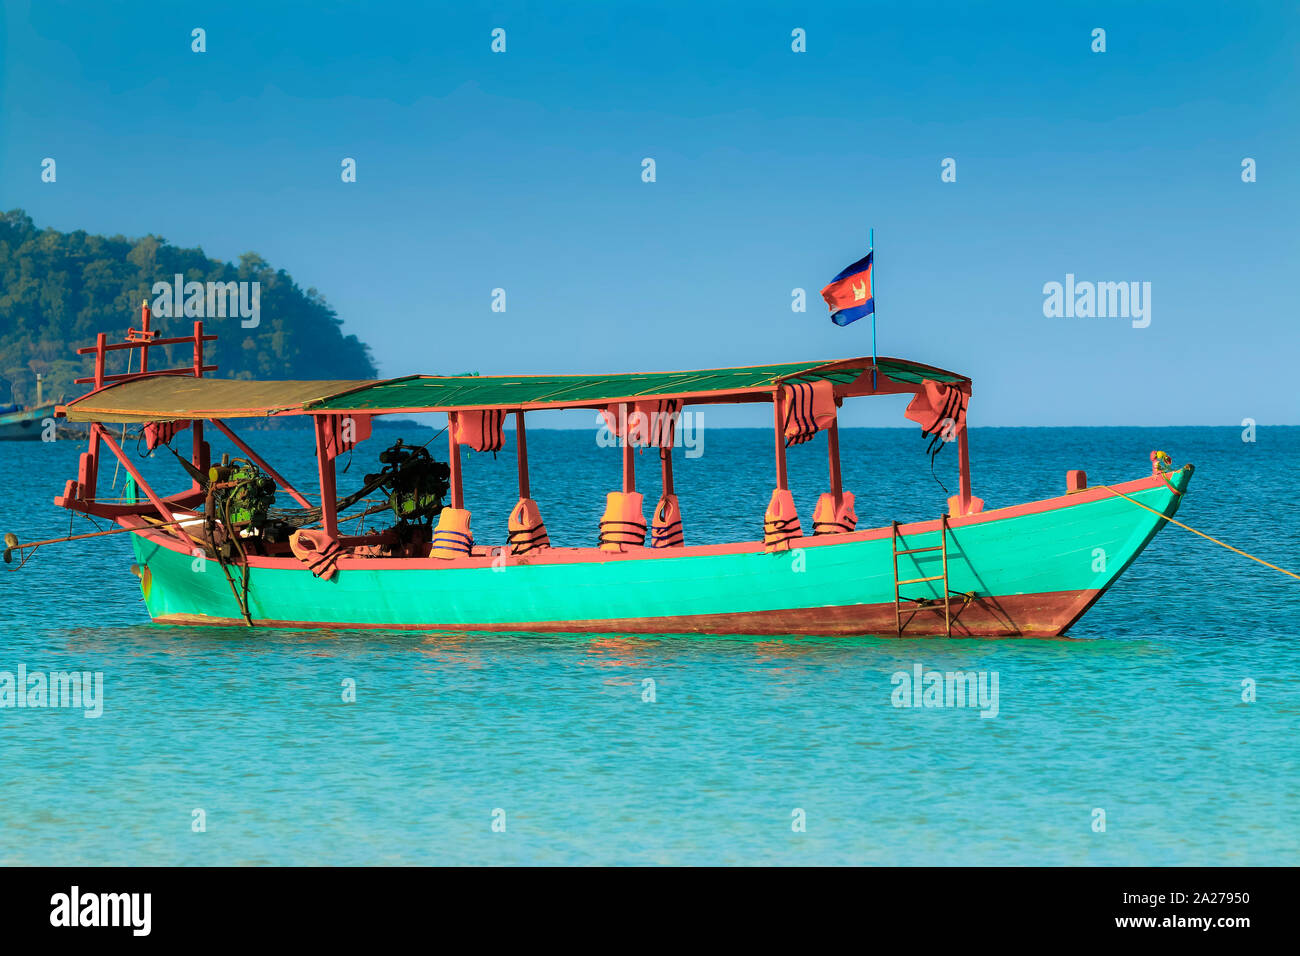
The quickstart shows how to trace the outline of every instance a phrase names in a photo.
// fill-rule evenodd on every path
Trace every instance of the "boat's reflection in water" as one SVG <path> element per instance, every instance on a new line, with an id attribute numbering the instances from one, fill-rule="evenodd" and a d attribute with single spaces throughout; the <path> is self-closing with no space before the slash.
<path id="1" fill-rule="evenodd" d="M 163 680 L 199 693 L 206 682 L 286 681 L 315 693 L 346 679 L 355 680 L 359 692 L 398 691 L 410 697 L 435 699 L 454 687 L 468 704 L 476 695 L 544 692 L 575 693 L 595 675 L 597 686 L 629 688 L 660 700 L 666 686 L 691 698 L 717 681 L 739 691 L 736 681 L 750 681 L 781 697 L 855 671 L 879 692 L 894 673 L 911 671 L 916 663 L 941 670 L 993 670 L 1027 664 L 1051 669 L 1082 653 L 1094 669 L 1157 665 L 1171 650 L 1149 640 L 983 640 L 931 638 L 900 641 L 892 637 L 771 637 L 683 634 L 646 635 L 356 630 L 167 626 L 148 624 L 122 627 L 82 627 L 52 630 L 37 642 L 55 651 L 61 665 L 80 670 L 103 671 L 110 690 L 116 678 L 127 682 Z"/>

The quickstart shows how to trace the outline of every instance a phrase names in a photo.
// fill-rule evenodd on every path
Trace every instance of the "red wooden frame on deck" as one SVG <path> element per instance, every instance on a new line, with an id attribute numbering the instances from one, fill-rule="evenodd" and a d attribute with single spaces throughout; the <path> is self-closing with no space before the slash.
<path id="1" fill-rule="evenodd" d="M 160 339 L 150 325 L 151 314 L 146 300 L 141 307 L 141 329 L 129 328 L 125 342 L 108 344 L 104 333 L 98 333 L 95 347 L 78 349 L 78 353 L 95 355 L 93 376 L 74 380 L 76 384 L 92 384 L 94 388 L 82 400 L 116 383 L 161 376 L 186 375 L 201 378 L 206 372 L 217 371 L 217 365 L 204 365 L 204 343 L 216 340 L 217 336 L 205 334 L 202 321 L 194 321 L 192 337 Z M 106 447 L 119 461 L 164 522 L 175 522 L 174 508 L 192 508 L 203 498 L 203 490 L 196 479 L 188 491 L 165 497 L 158 495 L 101 422 L 91 422 L 87 451 L 81 457 L 77 481 L 69 483 L 63 495 L 55 498 L 55 504 L 82 513 L 114 520 L 141 512 L 138 504 L 96 501 L 100 447 Z M 193 360 L 189 367 L 155 370 L 149 369 L 149 350 L 153 348 L 191 343 Z M 192 420 L 192 466 L 205 472 L 208 465 L 208 447 L 203 438 L 202 420 Z M 108 374 L 106 370 L 108 353 L 125 350 L 128 356 L 128 372 Z M 192 541 L 182 529 L 173 524 L 164 531 L 189 545 Z M 130 372 L 130 359 L 136 349 L 141 353 L 140 372 Z M 55 416 L 66 417 L 66 406 L 56 406 Z"/>

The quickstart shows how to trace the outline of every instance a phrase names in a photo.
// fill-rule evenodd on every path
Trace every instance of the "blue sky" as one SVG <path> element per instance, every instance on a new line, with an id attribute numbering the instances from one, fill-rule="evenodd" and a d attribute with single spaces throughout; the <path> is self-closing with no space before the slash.
<path id="1" fill-rule="evenodd" d="M 654 370 L 869 354 L 870 323 L 833 327 L 817 290 L 865 249 L 868 227 L 876 228 L 879 351 L 971 373 L 973 425 L 1111 425 L 1300 423 L 1296 386 L 1297 122 L 1300 13 L 1292 3 L 828 4 L 465 3 L 420 6 L 312 3 L 74 4 L 5 0 L 0 48 L 0 207 L 24 207 L 41 226 L 136 236 L 151 232 L 228 260 L 253 249 L 327 297 L 353 332 L 372 345 L 383 373 Z M 1151 325 L 1136 330 L 1126 318 L 1045 318 L 1043 283 L 1078 280 L 1151 282 Z M 857 402 L 844 424 L 903 424 L 897 402 Z M 717 424 L 766 422 L 764 411 L 726 409 Z M 58 182 L 40 182 L 40 161 L 57 158 Z M 357 183 L 340 181 L 341 158 L 357 159 Z M 207 30 L 207 53 L 190 52 L 192 28 Z M 1242 158 L 1257 160 L 1258 182 L 1241 182 Z M 791 289 L 808 292 L 808 312 L 791 312 Z M 940 182 L 943 158 L 957 160 L 957 182 Z M 490 52 L 491 30 L 506 29 L 506 53 Z M 806 29 L 807 53 L 791 52 L 792 29 Z M 657 182 L 641 182 L 643 157 L 655 159 Z M 1106 53 L 1092 53 L 1092 30 L 1106 29 Z M 489 310 L 496 287 L 506 289 L 506 313 Z"/>

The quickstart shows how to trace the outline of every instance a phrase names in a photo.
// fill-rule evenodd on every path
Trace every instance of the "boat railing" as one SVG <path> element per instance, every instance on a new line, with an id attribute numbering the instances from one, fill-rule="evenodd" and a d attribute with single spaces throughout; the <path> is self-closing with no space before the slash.
<path id="1" fill-rule="evenodd" d="M 217 340 L 216 334 L 205 334 L 202 320 L 194 321 L 193 335 L 173 338 L 158 338 L 158 331 L 151 328 L 151 316 L 147 301 L 142 304 L 140 329 L 128 328 L 126 340 L 109 344 L 105 333 L 97 333 L 96 345 L 77 349 L 77 355 L 95 355 L 94 372 L 93 376 L 75 379 L 74 384 L 91 384 L 96 392 L 106 385 L 151 375 L 192 375 L 196 378 L 219 369 L 216 365 L 204 365 L 204 343 Z M 149 366 L 150 349 L 185 344 L 193 345 L 193 360 L 192 365 L 152 371 Z M 128 357 L 127 371 L 121 373 L 106 373 L 108 353 L 126 350 Z M 140 350 L 140 366 L 137 372 L 132 371 L 135 350 Z"/>

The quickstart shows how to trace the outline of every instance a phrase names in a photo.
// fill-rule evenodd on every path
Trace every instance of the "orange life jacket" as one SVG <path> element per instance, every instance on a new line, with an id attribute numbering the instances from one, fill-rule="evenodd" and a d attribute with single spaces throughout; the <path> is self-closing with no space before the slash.
<path id="1" fill-rule="evenodd" d="M 821 495 L 814 510 L 813 523 L 815 535 L 854 532 L 858 518 L 855 512 L 853 493 L 842 492 L 838 508 L 833 494 L 828 492 Z"/>
<path id="2" fill-rule="evenodd" d="M 189 427 L 191 423 L 189 420 L 179 420 L 175 421 L 163 421 L 146 423 L 143 428 L 143 435 L 145 440 L 146 448 L 151 451 L 160 446 L 167 445 L 178 432 Z"/>
<path id="3" fill-rule="evenodd" d="M 784 433 L 787 446 L 803 443 L 811 439 L 819 429 L 826 428 L 836 420 L 836 410 L 832 382 L 828 380 L 782 385 L 784 405 Z"/>
<path id="4" fill-rule="evenodd" d="M 505 410 L 488 408 L 456 412 L 453 433 L 454 440 L 459 444 L 480 452 L 484 451 L 499 452 L 503 446 L 504 442 L 503 424 L 505 416 Z"/>
<path id="5" fill-rule="evenodd" d="M 330 579 L 337 570 L 337 561 L 342 552 L 341 546 L 337 540 L 327 535 L 323 529 L 300 529 L 291 535 L 289 541 L 291 552 L 299 560 L 317 577 L 326 580 Z"/>
<path id="6" fill-rule="evenodd" d="M 927 379 L 922 382 L 923 390 L 917 393 L 905 410 L 905 417 L 922 425 L 922 436 L 933 436 L 928 450 L 933 458 L 945 441 L 955 437 L 956 433 L 965 423 L 969 396 L 957 387 Z"/>
<path id="7" fill-rule="evenodd" d="M 471 514 L 468 510 L 444 507 L 440 513 L 431 544 L 430 557 L 446 559 L 452 559 L 468 555 L 472 552 L 474 542 L 471 533 Z"/>
<path id="8" fill-rule="evenodd" d="M 510 514 L 508 522 L 508 541 L 513 555 L 521 555 L 535 549 L 550 547 L 549 538 L 535 500 L 523 497 L 517 504 Z"/>
<path id="9" fill-rule="evenodd" d="M 624 422 L 621 416 L 621 405 L 614 404 L 600 410 L 611 433 L 616 437 L 623 437 L 625 429 L 631 432 L 631 441 L 633 445 L 656 447 L 672 447 L 674 439 L 675 427 L 680 414 L 681 402 L 676 399 L 663 399 L 633 402 Z"/>
<path id="10" fill-rule="evenodd" d="M 610 492 L 607 496 L 607 506 L 600 522 L 599 546 L 601 550 L 616 552 L 625 550 L 627 545 L 644 546 L 647 530 L 647 526 L 643 516 L 643 496 L 639 493 Z"/>
<path id="11" fill-rule="evenodd" d="M 370 437 L 372 421 L 371 415 L 355 414 L 324 416 L 323 429 L 323 447 L 319 450 L 326 460 L 331 460 L 350 450 L 357 444 Z"/>
<path id="12" fill-rule="evenodd" d="M 652 547 L 657 548 L 684 547 L 681 514 L 677 496 L 672 494 L 665 494 L 660 499 L 654 511 L 651 532 Z"/>
<path id="13" fill-rule="evenodd" d="M 790 490 L 776 489 L 773 494 L 765 515 L 764 530 L 764 539 L 765 549 L 769 551 L 788 550 L 790 546 L 789 542 L 802 536 L 802 530 Z"/>

